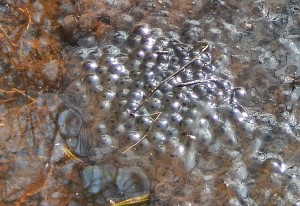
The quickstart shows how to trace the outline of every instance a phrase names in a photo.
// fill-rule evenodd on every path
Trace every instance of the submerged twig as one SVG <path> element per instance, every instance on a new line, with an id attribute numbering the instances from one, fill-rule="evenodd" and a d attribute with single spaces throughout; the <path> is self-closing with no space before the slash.
<path id="1" fill-rule="evenodd" d="M 2 34 L 3 32 L 5 36 L 14 48 L 15 47 L 17 46 L 13 43 L 12 39 L 8 36 L 8 35 L 2 26 L 0 24 L 0 29 L 2 32 Z"/>
<path id="2" fill-rule="evenodd" d="M 82 160 L 74 155 L 67 147 L 63 146 L 61 148 L 65 155 L 69 157 L 71 159 L 76 162 L 81 163 L 85 165 L 89 165 Z"/>
<path id="3" fill-rule="evenodd" d="M 146 195 L 143 195 L 136 197 L 128 199 L 125 200 L 117 203 L 113 202 L 115 201 L 110 200 L 111 204 L 111 206 L 128 206 L 134 204 L 147 202 L 149 199 L 149 194 L 144 194 Z"/>
<path id="4" fill-rule="evenodd" d="M 26 32 L 28 30 L 32 21 L 32 19 L 29 11 L 26 7 L 25 10 L 21 8 L 18 8 L 21 12 L 26 13 L 28 16 L 28 22 L 26 28 Z"/>
<path id="5" fill-rule="evenodd" d="M 143 101 L 139 104 L 137 108 L 133 110 L 131 114 L 133 114 L 141 108 L 145 103 L 152 95 L 152 94 L 160 88 L 163 84 L 167 82 L 172 78 L 174 77 L 181 72 L 188 66 L 191 64 L 201 56 L 209 47 L 209 45 L 206 45 L 196 57 L 195 57 L 175 72 L 162 81 L 162 82 L 152 90 L 149 93 Z"/>
<path id="6" fill-rule="evenodd" d="M 159 112 L 159 113 L 152 123 L 150 127 L 144 135 L 135 143 L 129 147 L 124 151 L 121 153 L 123 154 L 130 150 L 130 149 L 134 147 L 138 144 L 144 139 L 145 139 L 145 138 L 148 134 L 152 128 L 155 123 L 162 113 L 163 112 Z"/>
<path id="7" fill-rule="evenodd" d="M 26 95 L 26 91 L 21 90 L 14 88 L 10 89 L 12 90 L 4 90 L 0 89 L 0 92 L 7 93 L 7 94 L 18 93 L 27 98 L 31 100 L 32 102 L 28 105 L 35 103 L 36 101 L 35 99 L 27 94 Z M 8 100 L 9 101 L 13 101 L 11 100 L 15 99 L 17 98 L 13 98 Z"/>

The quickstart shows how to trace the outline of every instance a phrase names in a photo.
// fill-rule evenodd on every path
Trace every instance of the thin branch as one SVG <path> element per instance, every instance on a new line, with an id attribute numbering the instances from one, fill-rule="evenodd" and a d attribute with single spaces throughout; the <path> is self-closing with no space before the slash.
<path id="1" fill-rule="evenodd" d="M 147 131 L 146 134 L 142 135 L 144 136 L 142 137 L 134 144 L 129 147 L 124 151 L 121 153 L 123 154 L 130 150 L 132 148 L 139 144 L 144 138 L 145 140 L 145 138 L 149 133 L 155 123 L 162 113 L 161 111 L 154 120 L 150 127 Z"/>
<path id="2" fill-rule="evenodd" d="M 163 84 L 167 82 L 172 78 L 181 72 L 188 66 L 191 64 L 201 56 L 209 47 L 209 45 L 206 45 L 196 57 L 195 57 L 186 64 L 184 65 L 178 70 L 169 76 L 164 80 L 157 86 L 152 90 L 149 93 L 143 101 L 139 104 L 137 108 L 132 111 L 132 115 L 133 114 L 141 108 L 145 103 L 152 95 L 152 94 L 160 88 Z"/>
<path id="3" fill-rule="evenodd" d="M 28 21 L 27 25 L 26 30 L 28 30 L 32 21 L 32 19 L 29 11 L 26 7 L 25 10 L 21 8 L 18 8 L 21 12 L 26 13 L 28 17 Z"/>
<path id="4" fill-rule="evenodd" d="M 0 24 L 0 29 L 2 32 L 2 34 L 3 32 L 5 36 L 14 48 L 15 47 L 17 46 L 13 43 L 12 39 L 8 36 L 8 35 L 1 25 Z"/>

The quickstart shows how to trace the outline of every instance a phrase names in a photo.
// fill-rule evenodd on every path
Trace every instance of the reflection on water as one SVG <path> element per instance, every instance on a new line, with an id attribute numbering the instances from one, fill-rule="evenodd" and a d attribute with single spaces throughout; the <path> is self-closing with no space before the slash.
<path id="1" fill-rule="evenodd" d="M 299 152 L 299 64 L 299 2 L 295 1 L 212 1 L 208 0 L 198 1 L 114 1 L 68 0 L 48 2 L 44 0 L 15 2 L 7 0 L 0 4 L 0 34 L 1 46 L 0 75 L 0 205 L 181 205 L 300 205 Z"/>

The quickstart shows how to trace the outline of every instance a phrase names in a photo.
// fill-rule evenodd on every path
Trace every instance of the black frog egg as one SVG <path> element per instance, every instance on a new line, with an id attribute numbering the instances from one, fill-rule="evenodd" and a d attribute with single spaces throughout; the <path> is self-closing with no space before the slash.
<path id="1" fill-rule="evenodd" d="M 138 71 L 139 67 L 140 66 L 142 62 L 140 60 L 134 59 L 132 61 L 131 59 L 128 63 L 127 61 L 126 67 L 130 72 L 131 77 L 133 73 Z M 139 77 L 139 76 L 135 77 L 132 77 L 135 79 Z"/>
<path id="2" fill-rule="evenodd" d="M 130 48 L 135 48 L 139 46 L 141 42 L 142 38 L 140 36 L 136 35 L 132 35 L 130 36 L 129 36 L 126 42 L 126 45 Z"/>
<path id="3" fill-rule="evenodd" d="M 100 142 L 99 140 L 100 146 L 105 147 L 109 147 L 113 145 L 113 138 L 110 136 L 106 134 L 102 134 L 100 137 Z"/>
<path id="4" fill-rule="evenodd" d="M 154 63 L 157 61 L 158 55 L 156 52 L 151 52 L 153 53 L 149 53 L 145 56 L 144 61 Z"/>
<path id="5" fill-rule="evenodd" d="M 155 154 L 158 155 L 164 155 L 167 151 L 167 149 L 165 145 L 163 144 L 160 144 L 156 145 L 156 146 L 154 150 Z"/>
<path id="6" fill-rule="evenodd" d="M 139 141 L 141 137 L 141 136 L 138 132 L 134 131 L 130 132 L 126 135 L 127 140 L 131 143 L 135 143 Z"/>
<path id="7" fill-rule="evenodd" d="M 204 63 L 200 60 L 202 59 L 195 59 L 197 60 L 193 61 L 191 65 L 194 70 L 197 71 L 202 70 L 204 66 Z"/>
<path id="8" fill-rule="evenodd" d="M 117 95 L 124 94 L 122 93 L 127 91 L 127 89 L 130 89 L 132 84 L 133 84 L 133 80 L 130 78 L 122 78 L 118 81 L 117 85 L 125 89 L 121 91 L 123 92 L 117 93 L 119 94 Z"/>
<path id="9" fill-rule="evenodd" d="M 82 82 L 78 81 L 74 81 L 76 82 L 72 82 L 68 87 L 66 92 L 70 95 L 79 95 L 85 92 L 86 90 L 86 88 Z"/>
<path id="10" fill-rule="evenodd" d="M 131 101 L 139 102 L 143 100 L 145 93 L 140 90 L 136 90 L 138 91 L 135 91 L 131 93 L 129 98 L 130 98 Z"/>
<path id="11" fill-rule="evenodd" d="M 82 64 L 82 69 L 87 72 L 90 73 L 95 73 L 98 67 L 98 65 L 95 61 L 87 60 L 88 61 L 84 61 Z"/>
<path id="12" fill-rule="evenodd" d="M 106 134 L 107 132 L 107 128 L 105 124 L 101 123 L 97 125 L 96 125 L 95 129 L 98 134 Z"/>
<path id="13" fill-rule="evenodd" d="M 109 67 L 110 66 L 118 63 L 118 60 L 112 55 L 103 55 L 100 59 L 100 63 L 101 65 Z"/>
<path id="14" fill-rule="evenodd" d="M 156 37 L 160 37 L 163 36 L 163 30 L 160 28 L 153 28 L 151 32 L 152 35 Z"/>
<path id="15" fill-rule="evenodd" d="M 179 133 L 177 129 L 174 127 L 168 127 L 167 131 L 166 132 L 166 137 L 169 139 L 177 139 L 178 137 L 178 133 Z"/>
<path id="16" fill-rule="evenodd" d="M 168 64 L 170 59 L 168 54 L 162 53 L 160 54 L 158 54 L 157 60 L 157 64 Z"/>
<path id="17" fill-rule="evenodd" d="M 135 58 L 133 59 L 139 60 L 143 60 L 144 56 L 145 56 L 145 52 L 143 50 L 139 49 L 140 50 L 135 51 L 133 57 Z"/>
<path id="18" fill-rule="evenodd" d="M 193 128 L 194 124 L 194 120 L 191 118 L 185 118 L 180 122 L 180 126 L 183 130 L 187 130 L 187 131 Z"/>
<path id="19" fill-rule="evenodd" d="M 156 99 L 154 99 L 150 101 L 149 100 L 148 106 L 149 104 L 150 111 L 158 111 L 158 109 L 160 109 L 162 105 L 162 103 L 160 99 L 154 98 Z"/>
<path id="20" fill-rule="evenodd" d="M 205 64 L 207 65 L 210 64 L 211 60 L 211 54 L 206 52 L 202 54 L 201 57 L 201 61 Z"/>
<path id="21" fill-rule="evenodd" d="M 156 122 L 156 126 L 158 129 L 165 130 L 169 127 L 169 123 L 167 119 L 165 118 L 159 118 Z"/>
<path id="22" fill-rule="evenodd" d="M 129 111 L 134 111 L 139 105 L 140 104 L 136 101 L 128 101 L 126 105 L 125 105 L 127 109 L 131 110 Z"/>
<path id="23" fill-rule="evenodd" d="M 132 32 L 134 34 L 139 36 L 144 37 L 150 34 L 151 30 L 149 25 L 145 24 L 143 25 L 139 25 L 135 26 L 135 27 Z"/>
<path id="24" fill-rule="evenodd" d="M 162 87 L 161 85 L 159 90 L 163 93 L 167 93 L 172 91 L 173 90 L 173 86 L 172 85 L 168 83 L 164 83 L 163 85 L 162 83 Z"/>
<path id="25" fill-rule="evenodd" d="M 137 154 L 138 153 L 142 155 L 147 155 L 151 149 L 152 145 L 149 141 L 148 139 L 143 139 L 143 141 L 142 139 L 136 147 Z"/>
<path id="26" fill-rule="evenodd" d="M 111 56 L 115 56 L 120 54 L 120 49 L 117 47 L 113 45 L 109 45 L 111 44 L 107 45 L 106 45 L 102 47 L 102 51 L 104 55 Z"/>
<path id="27" fill-rule="evenodd" d="M 110 101 L 101 101 L 99 104 L 99 106 L 100 110 L 108 112 L 111 108 L 111 106 L 112 106 Z"/>
<path id="28" fill-rule="evenodd" d="M 183 117 L 178 113 L 174 113 L 173 115 L 172 113 L 170 120 L 171 118 L 171 122 L 175 125 L 179 125 L 180 123 L 183 119 Z"/>
<path id="29" fill-rule="evenodd" d="M 181 110 L 182 106 L 180 102 L 179 101 L 175 101 L 171 102 L 172 103 L 168 106 L 169 108 L 167 109 L 173 113 L 173 112 L 176 113 L 174 112 L 179 112 Z"/>
<path id="30" fill-rule="evenodd" d="M 154 72 L 152 71 L 147 71 L 143 74 L 143 78 L 146 82 L 150 82 L 149 81 L 154 79 Z"/>
<path id="31" fill-rule="evenodd" d="M 116 96 L 116 93 L 114 91 L 108 90 L 109 91 L 105 91 L 103 95 L 103 98 L 108 101 L 112 101 Z"/>
<path id="32" fill-rule="evenodd" d="M 224 80 L 223 79 L 215 81 L 216 86 L 220 89 L 224 91 L 224 92 L 232 89 L 231 83 L 227 80 Z"/>
<path id="33" fill-rule="evenodd" d="M 101 81 L 100 82 L 100 78 L 97 74 L 93 73 L 90 73 L 92 74 L 88 74 L 83 78 L 83 82 L 85 82 L 87 84 L 92 86 L 99 85 Z"/>
<path id="34" fill-rule="evenodd" d="M 161 90 L 156 90 L 152 95 L 153 98 L 161 99 L 164 95 L 165 94 L 160 91 Z"/>
<path id="35" fill-rule="evenodd" d="M 204 65 L 202 69 L 206 74 L 210 74 L 214 72 L 216 68 L 215 67 L 214 65 Z"/>
<path id="36" fill-rule="evenodd" d="M 115 85 L 117 83 L 120 78 L 117 74 L 109 74 L 107 77 L 107 82 L 110 84 Z"/>
<path id="37" fill-rule="evenodd" d="M 147 81 L 147 84 L 149 89 L 153 89 L 157 87 L 160 83 L 161 82 L 154 79 Z"/>
<path id="38" fill-rule="evenodd" d="M 147 53 L 152 51 L 154 44 L 155 46 L 156 38 L 152 36 L 150 36 L 145 38 L 144 38 L 141 43 L 142 45 L 141 49 L 143 49 L 146 53 L 147 51 Z"/>
<path id="39" fill-rule="evenodd" d="M 149 128 L 150 127 L 152 123 L 152 119 L 150 117 L 146 116 L 141 116 L 137 118 L 137 123 L 144 128 L 145 126 L 145 128 Z"/>
<path id="40" fill-rule="evenodd" d="M 208 93 L 206 88 L 205 85 L 201 84 L 198 84 L 193 87 L 193 91 L 198 97 L 202 97 L 207 95 L 207 93 Z"/>
<path id="41" fill-rule="evenodd" d="M 110 39 L 111 43 L 117 46 L 119 46 L 123 44 L 124 44 L 125 40 L 126 42 L 127 36 L 126 32 L 122 31 L 115 31 L 112 35 Z"/>
<path id="42" fill-rule="evenodd" d="M 243 88 L 238 88 L 240 87 L 234 89 L 234 94 L 235 98 L 239 98 L 237 99 L 242 98 L 245 96 L 246 93 L 246 90 Z"/>
<path id="43" fill-rule="evenodd" d="M 119 63 L 115 64 L 110 66 L 110 72 L 117 75 L 121 77 L 123 77 L 129 74 L 129 72 L 125 67 L 125 66 Z"/>
<path id="44" fill-rule="evenodd" d="M 206 78 L 207 74 L 204 72 L 200 70 L 199 72 L 199 70 L 194 72 L 193 73 L 193 79 L 198 80 L 204 80 Z"/>
<path id="45" fill-rule="evenodd" d="M 136 81 L 132 84 L 134 84 L 133 88 L 138 89 L 143 89 L 145 84 L 144 83 L 142 80 L 137 80 L 139 81 Z"/>
<path id="46" fill-rule="evenodd" d="M 160 144 L 166 141 L 166 135 L 165 137 L 164 133 L 156 131 L 157 132 L 155 132 L 151 135 L 152 139 L 155 143 L 156 144 Z"/>

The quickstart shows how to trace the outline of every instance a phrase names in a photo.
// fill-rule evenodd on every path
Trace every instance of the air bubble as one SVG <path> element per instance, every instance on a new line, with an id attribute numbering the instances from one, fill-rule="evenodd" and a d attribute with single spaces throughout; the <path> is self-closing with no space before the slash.
<path id="1" fill-rule="evenodd" d="M 58 120 L 58 124 L 60 128 L 60 132 L 64 135 L 69 136 L 75 136 L 79 135 L 80 130 L 82 125 L 82 117 L 76 112 L 72 109 L 70 109 L 63 111 L 59 116 Z"/>
<path id="2" fill-rule="evenodd" d="M 157 197 L 162 200 L 165 201 L 169 200 L 173 195 L 173 192 L 174 188 L 170 185 L 167 183 L 161 182 L 163 183 L 158 183 L 155 187 L 154 192 Z"/>
<path id="3" fill-rule="evenodd" d="M 116 184 L 119 190 L 128 197 L 135 197 L 140 195 L 149 193 L 151 185 L 147 176 L 140 168 L 136 167 L 125 167 L 118 170 L 118 175 L 116 179 Z"/>
<path id="4" fill-rule="evenodd" d="M 280 173 L 284 172 L 285 168 L 283 163 L 278 159 L 274 158 L 270 158 L 265 160 L 262 166 L 262 170 L 267 173 Z"/>

